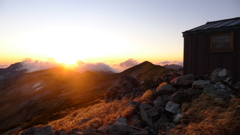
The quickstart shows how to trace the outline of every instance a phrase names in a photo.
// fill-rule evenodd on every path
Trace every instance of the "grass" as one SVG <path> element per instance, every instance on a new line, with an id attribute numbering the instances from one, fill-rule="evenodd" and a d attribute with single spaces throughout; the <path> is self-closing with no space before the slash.
<path id="1" fill-rule="evenodd" d="M 129 108 L 126 108 L 126 105 L 129 101 L 129 99 L 125 99 L 123 100 L 116 100 L 109 103 L 104 103 L 103 101 L 100 103 L 84 108 L 79 109 L 71 113 L 69 113 L 66 117 L 47 123 L 50 125 L 55 129 L 59 129 L 70 130 L 76 128 L 80 129 L 78 130 L 91 129 L 96 129 L 106 124 L 113 123 L 119 115 L 125 116 L 128 111 Z M 80 124 L 83 119 L 90 119 L 86 122 L 82 122 L 84 123 Z"/>
<path id="2" fill-rule="evenodd" d="M 172 128 L 172 132 L 177 134 L 192 135 L 235 135 L 240 133 L 240 99 L 236 98 L 232 98 L 228 104 L 221 103 L 214 100 L 210 97 L 206 95 L 202 94 L 200 97 L 192 102 L 188 103 L 184 103 L 182 106 L 182 110 L 184 110 L 185 114 L 183 115 L 182 124 L 173 129 Z"/>

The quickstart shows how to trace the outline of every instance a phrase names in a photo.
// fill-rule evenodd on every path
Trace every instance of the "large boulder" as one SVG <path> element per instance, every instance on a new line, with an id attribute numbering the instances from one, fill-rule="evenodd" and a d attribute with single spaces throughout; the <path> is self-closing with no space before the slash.
<path id="1" fill-rule="evenodd" d="M 231 85 L 232 81 L 232 76 L 230 72 L 231 71 L 228 71 L 224 68 L 216 68 L 211 74 L 211 81 L 217 83 L 222 82 L 220 83 L 225 83 L 229 85 Z"/>
<path id="2" fill-rule="evenodd" d="M 219 83 L 215 84 L 211 84 L 207 86 L 203 89 L 203 92 L 210 96 L 214 99 L 218 101 L 229 101 L 229 98 L 230 100 L 233 96 L 234 98 L 234 90 L 232 90 L 229 86 Z"/>
<path id="3" fill-rule="evenodd" d="M 153 106 L 160 107 L 167 105 L 166 104 L 162 97 L 160 96 L 156 98 L 153 103 L 155 105 Z"/>
<path id="4" fill-rule="evenodd" d="M 157 93 L 161 95 L 173 94 L 173 93 L 177 91 L 177 89 L 172 85 L 165 82 L 163 84 L 162 82 L 159 86 L 159 87 L 156 88 Z"/>
<path id="5" fill-rule="evenodd" d="M 181 105 L 172 101 L 169 101 L 166 106 L 165 109 L 169 112 L 173 113 L 174 114 L 179 110 L 180 106 Z"/>
<path id="6" fill-rule="evenodd" d="M 129 95 L 134 96 L 136 93 L 141 91 L 139 82 L 134 78 L 130 76 L 126 76 L 128 75 L 124 76 L 121 76 L 113 85 L 106 93 L 105 97 L 105 101 L 108 102 L 112 101 L 118 99 L 116 100 L 121 100 L 124 96 L 127 97 L 129 97 Z"/>
<path id="7" fill-rule="evenodd" d="M 198 81 L 194 81 L 192 85 L 193 88 L 203 88 L 210 84 L 210 81 L 208 80 L 196 80 Z"/>
<path id="8" fill-rule="evenodd" d="M 153 127 L 152 118 L 148 116 L 147 111 L 148 110 L 149 110 L 153 107 L 151 105 L 144 103 L 142 103 L 139 107 L 142 119 L 144 120 L 142 121 L 145 121 L 148 126 Z"/>
<path id="9" fill-rule="evenodd" d="M 171 84 L 181 86 L 188 85 L 192 85 L 192 84 L 194 80 L 194 75 L 192 74 L 187 74 L 189 75 L 181 76 L 177 77 L 171 80 Z"/>
<path id="10" fill-rule="evenodd" d="M 176 92 L 171 96 L 170 100 L 177 103 L 181 103 L 186 100 L 187 95 L 182 91 L 178 91 Z"/>
<path id="11" fill-rule="evenodd" d="M 157 78 L 156 80 L 150 79 L 146 79 L 140 82 L 141 88 L 143 91 L 147 91 L 145 90 L 156 88 L 161 82 L 162 84 L 162 82 L 161 78 Z"/>

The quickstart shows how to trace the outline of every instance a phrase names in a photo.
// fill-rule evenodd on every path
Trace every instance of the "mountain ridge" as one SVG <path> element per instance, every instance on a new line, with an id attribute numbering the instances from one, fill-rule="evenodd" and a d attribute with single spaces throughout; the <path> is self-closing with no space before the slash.
<path id="1" fill-rule="evenodd" d="M 82 107 L 104 98 L 104 94 L 119 77 L 123 75 L 129 75 L 134 76 L 140 80 L 145 78 L 149 78 L 149 74 L 158 71 L 167 70 L 163 67 L 157 66 L 149 62 L 144 62 L 120 73 L 108 74 L 103 74 L 91 71 L 88 71 L 81 73 L 61 67 L 57 67 L 23 74 L 9 78 L 0 82 L 1 87 L 0 94 L 0 115 L 2 116 L 0 119 L 0 130 L 5 131 L 11 127 L 27 120 L 27 123 L 39 123 L 39 118 L 47 117 L 50 120 L 56 116 L 47 115 L 48 113 L 52 113 L 71 107 Z M 152 71 L 148 71 L 148 70 L 156 69 Z M 36 121 L 35 117 L 39 117 Z M 160 74 L 160 72 L 155 74 Z"/>

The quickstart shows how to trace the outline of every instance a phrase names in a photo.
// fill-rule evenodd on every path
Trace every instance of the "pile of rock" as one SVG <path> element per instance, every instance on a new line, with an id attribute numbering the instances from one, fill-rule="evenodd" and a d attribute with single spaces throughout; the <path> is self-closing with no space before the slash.
<path id="1" fill-rule="evenodd" d="M 128 121 L 128 126 L 126 124 L 125 127 L 133 127 L 136 129 L 140 128 L 142 134 L 159 134 L 158 131 L 166 131 L 174 127 L 179 124 L 184 113 L 181 108 L 182 103 L 191 101 L 196 98 L 203 93 L 209 96 L 213 99 L 217 101 L 226 103 L 235 95 L 236 91 L 239 91 L 239 83 L 232 85 L 232 77 L 230 73 L 225 69 L 219 69 L 214 70 L 211 76 L 195 76 L 192 74 L 181 76 L 179 74 L 169 75 L 164 77 L 158 87 L 154 89 L 148 90 L 144 93 L 142 97 L 151 93 L 153 98 L 149 98 L 144 102 L 135 102 L 139 100 L 130 101 L 129 105 L 134 107 L 138 113 L 133 114 L 131 117 L 120 119 L 126 119 L 123 121 Z M 132 134 L 138 134 L 137 131 Z M 123 129 L 122 133 L 125 133 Z"/>
<path id="2" fill-rule="evenodd" d="M 115 100 L 121 100 L 122 98 L 129 97 L 133 97 L 140 96 L 142 93 L 139 82 L 134 78 L 130 77 L 132 76 L 125 75 L 123 76 L 121 76 L 113 85 L 106 93 L 105 96 L 105 101 L 108 102 Z"/>
<path id="3" fill-rule="evenodd" d="M 134 111 L 128 117 L 120 116 L 116 119 L 115 123 L 103 126 L 97 129 L 91 130 L 87 130 L 82 132 L 78 132 L 77 129 L 68 131 L 59 130 L 55 131 L 49 126 L 39 128 L 35 127 L 29 129 L 21 133 L 21 135 L 38 134 L 43 133 L 47 135 L 103 135 L 101 134 L 110 135 L 149 135 L 160 134 L 172 128 L 181 123 L 181 119 L 184 114 L 183 110 L 181 108 L 182 103 L 191 101 L 196 98 L 203 93 L 209 96 L 213 99 L 217 101 L 223 102 L 227 102 L 239 91 L 240 87 L 240 82 L 232 86 L 232 78 L 229 72 L 225 69 L 216 69 L 211 75 L 210 77 L 208 76 L 197 77 L 192 74 L 181 76 L 177 75 L 169 80 L 170 77 L 161 79 L 166 81 L 160 83 L 158 87 L 154 89 L 148 90 L 140 97 L 141 93 L 141 87 L 139 82 L 135 79 L 129 76 L 124 76 L 120 77 L 118 81 L 107 91 L 105 101 L 110 102 L 117 99 L 118 100 L 128 97 L 132 96 L 136 98 L 128 103 L 125 108 L 132 107 Z M 141 99 L 141 98 L 149 96 L 153 98 Z"/>

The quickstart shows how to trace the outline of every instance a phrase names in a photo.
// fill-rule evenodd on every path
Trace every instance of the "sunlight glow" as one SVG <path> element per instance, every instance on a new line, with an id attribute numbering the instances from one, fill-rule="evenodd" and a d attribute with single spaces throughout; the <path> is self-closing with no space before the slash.
<path id="1" fill-rule="evenodd" d="M 73 57 L 64 57 L 62 58 L 55 58 L 55 61 L 58 63 L 63 63 L 68 65 L 75 64 L 77 64 L 75 63 L 79 60 Z"/>
<path id="2" fill-rule="evenodd" d="M 18 37 L 20 38 L 14 42 L 15 46 L 21 46 L 21 51 L 29 52 L 33 52 L 44 55 L 44 56 L 50 58 L 54 58 L 58 62 L 62 63 L 71 64 L 75 63 L 77 60 L 81 60 L 93 57 L 109 56 L 109 55 L 121 53 L 127 47 L 124 47 L 124 43 L 119 39 L 111 35 L 107 34 L 103 31 L 84 28 L 73 28 L 69 27 L 60 29 L 57 27 L 55 28 L 42 28 L 31 33 L 26 33 Z M 122 47 L 115 48 L 119 46 Z"/>

